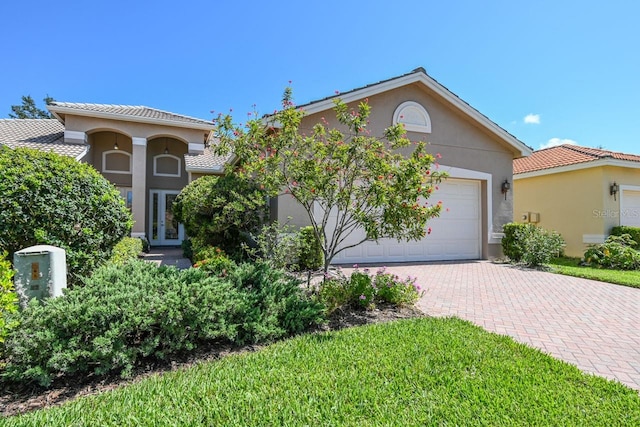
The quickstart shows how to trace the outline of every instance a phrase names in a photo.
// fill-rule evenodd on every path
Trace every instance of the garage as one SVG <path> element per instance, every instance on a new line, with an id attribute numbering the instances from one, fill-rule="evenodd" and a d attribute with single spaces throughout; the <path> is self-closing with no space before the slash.
<path id="1" fill-rule="evenodd" d="M 620 224 L 623 226 L 627 226 L 640 227 L 640 190 L 631 190 L 623 189 L 621 193 L 620 204 L 621 209 L 620 214 Z"/>
<path id="2" fill-rule="evenodd" d="M 443 209 L 440 217 L 429 221 L 427 227 L 431 228 L 432 232 L 420 241 L 398 241 L 394 239 L 382 239 L 377 242 L 367 242 L 339 253 L 332 262 L 338 264 L 431 261 L 481 259 L 481 190 L 480 181 L 474 180 L 448 179 L 439 185 L 439 189 L 433 195 L 430 200 L 434 202 L 441 200 L 443 204 Z M 344 246 L 348 245 L 361 239 L 364 233 L 355 233 Z M 328 230 L 333 227 L 329 223 Z"/>

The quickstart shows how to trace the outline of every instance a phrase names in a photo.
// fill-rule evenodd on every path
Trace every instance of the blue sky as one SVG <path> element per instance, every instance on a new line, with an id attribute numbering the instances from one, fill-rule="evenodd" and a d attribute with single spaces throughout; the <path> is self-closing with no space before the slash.
<path id="1" fill-rule="evenodd" d="M 60 101 L 144 105 L 207 119 L 214 117 L 209 111 L 227 112 L 231 107 L 239 120 L 255 103 L 260 113 L 272 112 L 278 105 L 283 88 L 291 81 L 296 102 L 300 104 L 406 73 L 420 66 L 446 87 L 535 150 L 551 142 L 572 141 L 581 145 L 640 154 L 640 23 L 640 2 L 634 0 L 586 1 L 401 1 L 218 1 L 75 1 L 55 2 L 38 0 L 27 2 L 5 1 L 0 12 L 0 37 L 3 42 L 0 58 L 0 117 L 8 117 L 11 104 L 18 104 L 22 95 L 31 94 L 38 102 L 48 94 Z"/>

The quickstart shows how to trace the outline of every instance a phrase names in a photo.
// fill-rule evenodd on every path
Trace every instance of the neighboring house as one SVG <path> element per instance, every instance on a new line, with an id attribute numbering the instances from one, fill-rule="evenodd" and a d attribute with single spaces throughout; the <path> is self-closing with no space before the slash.
<path id="1" fill-rule="evenodd" d="M 518 222 L 533 222 L 546 229 L 558 231 L 566 241 L 565 255 L 581 257 L 589 244 L 602 243 L 610 233 L 612 227 L 621 225 L 640 226 L 640 156 L 574 145 L 563 145 L 535 151 L 530 157 L 514 160 L 514 220 Z"/>
<path id="2" fill-rule="evenodd" d="M 92 165 L 119 189 L 131 210 L 134 220 L 132 236 L 147 237 L 152 245 L 179 245 L 184 237 L 183 227 L 175 222 L 171 213 L 172 202 L 183 187 L 201 175 L 221 173 L 226 160 L 215 156 L 205 147 L 205 143 L 211 136 L 212 122 L 141 106 L 130 106 L 55 102 L 46 106 L 56 119 L 0 119 L 0 144 L 13 148 L 20 147 L 29 147 L 69 156 Z"/>
<path id="3" fill-rule="evenodd" d="M 512 194 L 508 185 L 512 180 L 513 160 L 531 154 L 531 149 L 445 88 L 419 68 L 407 74 L 304 105 L 307 114 L 300 128 L 310 128 L 324 117 L 334 126 L 338 126 L 332 111 L 334 98 L 339 97 L 352 106 L 367 98 L 372 108 L 369 129 L 374 136 L 382 136 L 384 129 L 395 123 L 404 123 L 411 140 L 429 140 L 431 152 L 441 156 L 439 168 L 448 172 L 450 176 L 431 197 L 430 202 L 443 201 L 442 217 L 429 221 L 432 233 L 419 242 L 401 242 L 391 239 L 367 243 L 341 253 L 333 260 L 337 263 L 485 259 L 501 255 L 502 226 L 513 219 Z M 133 236 L 148 236 L 152 245 L 178 245 L 185 233 L 172 219 L 170 212 L 171 201 L 186 184 L 201 175 L 221 173 L 227 159 L 214 156 L 204 145 L 211 137 L 211 122 L 144 107 L 66 103 L 56 102 L 48 106 L 56 120 L 0 120 L 0 143 L 12 147 L 29 146 L 61 153 L 91 164 L 119 188 L 131 207 L 135 221 Z M 285 223 L 290 216 L 294 224 L 305 225 L 309 221 L 304 210 L 289 198 L 281 196 L 272 202 L 272 216 Z"/>
<path id="4" fill-rule="evenodd" d="M 427 140 L 432 154 L 440 154 L 439 168 L 448 172 L 450 176 L 431 196 L 430 202 L 443 201 L 442 216 L 428 222 L 433 232 L 421 241 L 399 242 L 394 239 L 384 239 L 378 242 L 368 242 L 340 253 L 334 259 L 334 263 L 349 263 L 479 259 L 501 256 L 502 225 L 512 221 L 512 191 L 503 191 L 505 181 L 511 183 L 513 159 L 531 154 L 531 149 L 445 88 L 419 68 L 407 74 L 301 106 L 308 113 L 301 125 L 301 129 L 310 129 L 324 117 L 332 127 L 337 125 L 333 111 L 333 100 L 338 97 L 351 106 L 367 99 L 372 108 L 368 130 L 375 136 L 382 136 L 384 129 L 395 123 L 404 123 L 410 140 Z M 274 215 L 282 222 L 290 215 L 296 225 L 306 225 L 308 220 L 301 206 L 286 195 L 279 198 Z M 359 236 L 354 236 L 343 245 L 359 240 Z"/>

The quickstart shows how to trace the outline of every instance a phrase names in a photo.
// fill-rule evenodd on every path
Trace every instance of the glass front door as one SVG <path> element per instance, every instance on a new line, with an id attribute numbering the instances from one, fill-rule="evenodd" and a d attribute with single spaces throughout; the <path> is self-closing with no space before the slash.
<path id="1" fill-rule="evenodd" d="M 180 191 L 168 190 L 151 190 L 150 195 L 151 206 L 150 207 L 150 244 L 157 246 L 176 246 L 181 244 L 184 237 L 184 232 L 183 225 L 178 223 L 173 214 L 172 209 L 173 203 Z"/>

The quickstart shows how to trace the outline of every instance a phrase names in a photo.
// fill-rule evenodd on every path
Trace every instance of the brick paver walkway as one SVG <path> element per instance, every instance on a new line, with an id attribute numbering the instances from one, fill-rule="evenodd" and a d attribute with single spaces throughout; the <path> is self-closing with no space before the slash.
<path id="1" fill-rule="evenodd" d="M 417 306 L 431 316 L 458 316 L 494 332 L 511 336 L 518 341 L 530 345 L 577 366 L 584 371 L 617 380 L 640 391 L 640 289 L 625 287 L 577 278 L 480 261 L 460 263 L 434 263 L 394 266 L 387 269 L 403 276 L 418 276 L 418 282 L 427 291 Z"/>

